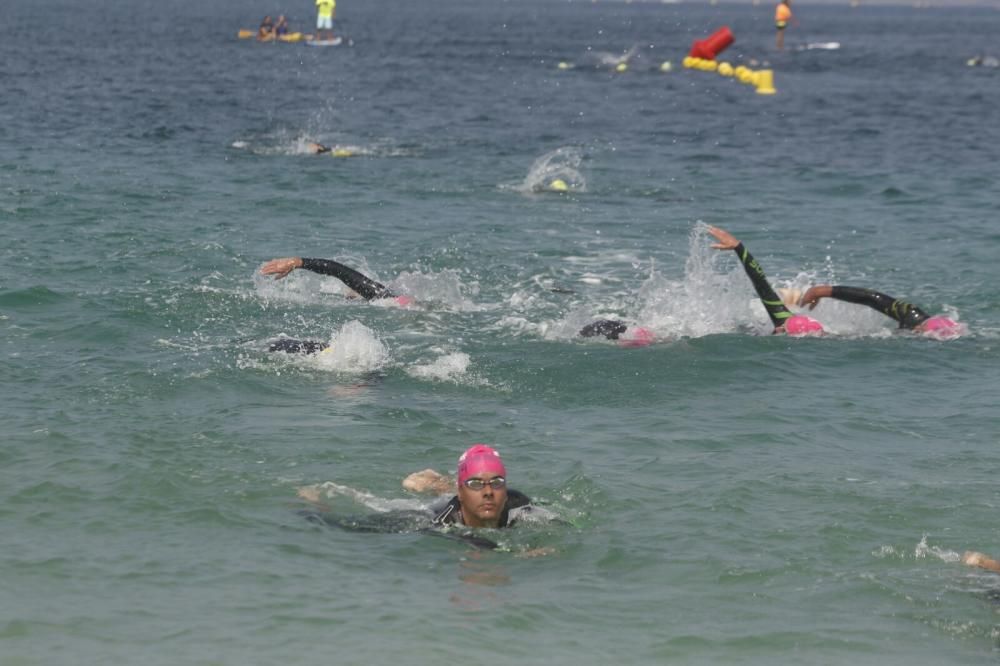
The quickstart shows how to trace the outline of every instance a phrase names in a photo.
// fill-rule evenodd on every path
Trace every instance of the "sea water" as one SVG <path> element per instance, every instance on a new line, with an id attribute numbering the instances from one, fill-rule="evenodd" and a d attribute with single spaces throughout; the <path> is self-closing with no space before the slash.
<path id="1" fill-rule="evenodd" d="M 771 5 L 370 0 L 339 3 L 337 28 L 350 42 L 323 50 L 237 39 L 237 31 L 284 10 L 294 31 L 312 28 L 313 5 L 139 1 L 93 4 L 15 0 L 4 5 L 6 36 L 0 43 L 0 368 L 1 664 L 763 663 L 980 663 L 997 658 L 999 577 L 957 563 L 966 548 L 1000 554 L 998 467 L 1000 185 L 1000 69 L 965 65 L 975 55 L 996 55 L 997 10 L 797 4 L 783 53 L 775 52 Z M 369 515 L 433 502 L 402 490 L 401 478 L 423 468 L 451 471 L 461 450 L 482 440 L 501 450 L 511 483 L 562 518 L 493 535 L 502 548 L 488 552 L 418 533 L 364 533 L 320 527 L 302 518 L 298 487 L 319 484 L 337 515 Z M 898 333 L 889 319 L 860 306 L 826 301 L 813 313 L 832 334 L 816 340 L 775 337 L 734 253 L 711 250 L 706 224 L 722 226 L 747 244 L 776 286 L 800 288 L 825 282 L 871 287 L 961 320 L 969 333 L 945 342 Z M 349 299 L 337 280 L 300 271 L 278 282 L 257 273 L 264 260 L 283 256 L 335 258 L 416 299 L 409 309 Z M 729 78 L 680 67 L 688 47 L 726 24 L 737 40 L 719 59 L 774 72 L 775 96 Z M 658 343 L 634 350 L 575 334 L 599 316 L 651 327 Z M 266 352 L 281 336 L 332 342 L 333 352 L 303 357 Z M 336 147 L 341 157 L 308 153 L 312 140 Z"/>

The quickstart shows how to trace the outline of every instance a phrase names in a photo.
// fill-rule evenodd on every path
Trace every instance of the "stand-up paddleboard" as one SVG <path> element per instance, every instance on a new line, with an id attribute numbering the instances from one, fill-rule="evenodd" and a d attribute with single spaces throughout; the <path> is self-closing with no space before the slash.
<path id="1" fill-rule="evenodd" d="M 315 39 L 305 42 L 311 46 L 336 46 L 341 45 L 343 41 L 342 37 L 337 36 L 332 39 L 321 40 Z"/>
<path id="2" fill-rule="evenodd" d="M 838 50 L 841 46 L 839 42 L 814 42 L 812 43 L 807 43 L 805 47 L 806 50 Z"/>

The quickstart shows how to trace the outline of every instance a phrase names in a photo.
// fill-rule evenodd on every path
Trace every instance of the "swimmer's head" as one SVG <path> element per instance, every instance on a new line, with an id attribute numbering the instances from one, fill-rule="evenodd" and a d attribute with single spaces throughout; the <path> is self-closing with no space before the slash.
<path id="1" fill-rule="evenodd" d="M 396 304 L 402 307 L 407 307 L 415 303 L 415 299 L 410 296 L 402 295 L 404 296 L 397 296 L 392 299 Z"/>
<path id="2" fill-rule="evenodd" d="M 951 339 L 959 336 L 964 332 L 962 325 L 947 317 L 938 315 L 930 318 L 917 327 L 918 331 L 940 339 Z"/>
<path id="3" fill-rule="evenodd" d="M 618 336 L 618 344 L 623 347 L 640 347 L 649 345 L 655 341 L 655 336 L 652 331 L 644 327 L 638 326 L 629 326 L 622 334 Z"/>
<path id="4" fill-rule="evenodd" d="M 824 331 L 822 325 L 817 321 L 805 315 L 794 315 L 785 322 L 783 327 L 786 334 L 792 336 L 813 336 L 822 335 Z"/>
<path id="5" fill-rule="evenodd" d="M 465 451 L 459 459 L 457 471 L 457 480 L 459 487 L 470 477 L 481 475 L 485 475 L 489 478 L 496 476 L 506 477 L 505 467 L 497 451 L 485 444 L 475 444 Z"/>

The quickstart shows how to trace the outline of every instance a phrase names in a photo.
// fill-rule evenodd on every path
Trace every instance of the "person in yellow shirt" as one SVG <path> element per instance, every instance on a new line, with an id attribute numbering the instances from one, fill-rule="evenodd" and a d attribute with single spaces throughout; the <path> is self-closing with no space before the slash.
<path id="1" fill-rule="evenodd" d="M 317 29 L 316 40 L 324 40 L 323 32 L 325 31 L 326 35 L 325 39 L 333 39 L 332 22 L 335 15 L 336 4 L 336 0 L 316 0 L 315 3 L 317 7 Z"/>
<path id="2" fill-rule="evenodd" d="M 790 6 L 791 0 L 781 0 L 777 6 L 775 12 L 775 23 L 777 32 L 776 39 L 776 46 L 778 50 L 782 50 L 784 45 L 784 31 L 789 22 L 793 20 L 793 15 Z"/>

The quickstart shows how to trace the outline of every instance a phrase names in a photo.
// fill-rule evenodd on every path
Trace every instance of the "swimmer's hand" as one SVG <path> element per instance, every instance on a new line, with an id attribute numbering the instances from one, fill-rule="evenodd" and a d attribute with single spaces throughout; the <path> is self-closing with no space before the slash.
<path id="1" fill-rule="evenodd" d="M 973 566 L 993 571 L 1000 572 L 1000 562 L 992 559 L 982 553 L 974 551 L 966 551 L 962 557 L 962 562 L 968 566 Z"/>
<path id="2" fill-rule="evenodd" d="M 274 275 L 276 279 L 283 279 L 294 270 L 301 267 L 303 263 L 301 257 L 286 257 L 273 259 L 265 263 L 260 269 L 260 273 L 264 275 Z"/>
<path id="3" fill-rule="evenodd" d="M 978 566 L 985 556 L 981 553 L 974 551 L 968 551 L 963 554 L 962 559 L 963 564 L 970 566 Z"/>
<path id="4" fill-rule="evenodd" d="M 317 505 L 321 504 L 321 493 L 318 485 L 312 485 L 308 486 L 298 487 L 297 494 L 298 497 L 306 501 Z"/>
<path id="5" fill-rule="evenodd" d="M 740 243 L 737 239 L 723 229 L 709 225 L 707 228 L 708 232 L 720 242 L 711 245 L 712 248 L 722 250 L 726 250 L 735 249 Z"/>
<path id="6" fill-rule="evenodd" d="M 412 492 L 434 492 L 440 494 L 445 494 L 451 492 L 455 489 L 455 482 L 449 477 L 441 474 L 431 469 L 426 469 L 411 474 L 402 481 L 403 488 Z"/>
<path id="7" fill-rule="evenodd" d="M 516 554 L 515 557 L 522 558 L 530 558 L 541 557 L 551 555 L 556 553 L 556 549 L 552 547 L 539 547 L 522 551 Z"/>
<path id="8" fill-rule="evenodd" d="M 830 297 L 832 293 L 832 286 L 828 285 L 818 285 L 809 288 L 801 297 L 799 301 L 799 306 L 808 306 L 808 310 L 813 310 L 822 298 Z"/>

